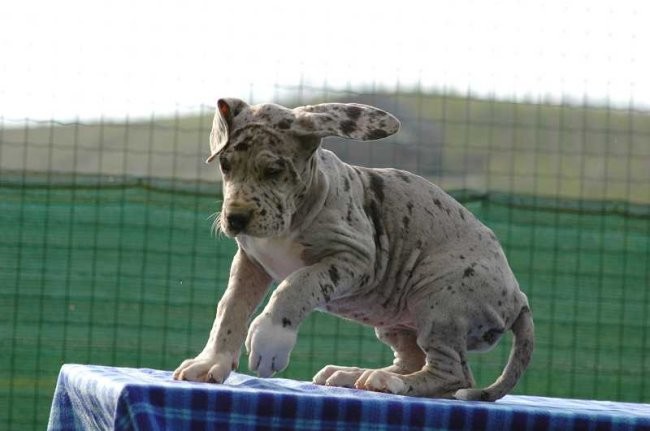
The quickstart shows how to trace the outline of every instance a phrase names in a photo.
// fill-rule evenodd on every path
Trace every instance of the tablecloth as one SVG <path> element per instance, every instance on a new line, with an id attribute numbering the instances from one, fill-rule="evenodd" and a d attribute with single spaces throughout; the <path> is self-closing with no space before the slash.
<path id="1" fill-rule="evenodd" d="M 455 429 L 462 430 L 650 430 L 650 405 L 628 403 L 564 399 L 527 396 L 507 396 L 495 403 L 415 398 L 348 389 L 318 386 L 310 383 L 278 378 L 262 379 L 234 372 L 223 385 L 174 381 L 168 371 L 71 364 L 66 364 L 61 368 L 53 400 L 48 426 L 48 430 L 98 430 L 105 429 L 128 430 L 239 430 L 269 429 L 288 430 L 292 429 L 347 430 L 356 429 L 379 430 Z"/>

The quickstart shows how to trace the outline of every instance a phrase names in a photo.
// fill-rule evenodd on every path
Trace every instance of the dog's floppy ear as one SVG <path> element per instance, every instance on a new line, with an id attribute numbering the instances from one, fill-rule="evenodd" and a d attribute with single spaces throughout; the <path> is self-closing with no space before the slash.
<path id="1" fill-rule="evenodd" d="M 384 138 L 399 132 L 400 122 L 396 117 L 382 110 L 368 105 L 349 103 L 325 103 L 316 105 L 300 107 L 293 109 L 295 119 L 291 128 L 293 132 L 303 135 L 315 135 L 320 137 L 335 136 L 360 140 L 374 140 Z"/>
<path id="2" fill-rule="evenodd" d="M 211 154 L 205 162 L 210 163 L 225 147 L 228 141 L 229 132 L 232 126 L 232 121 L 242 110 L 248 106 L 244 101 L 234 98 L 224 98 L 217 101 L 217 109 L 214 117 L 210 139 L 210 146 Z"/>

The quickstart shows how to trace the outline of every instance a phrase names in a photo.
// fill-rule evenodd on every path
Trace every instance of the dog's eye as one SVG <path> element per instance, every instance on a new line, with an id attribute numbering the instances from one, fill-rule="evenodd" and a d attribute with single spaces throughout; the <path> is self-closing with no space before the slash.
<path id="1" fill-rule="evenodd" d="M 231 170 L 231 165 L 230 161 L 226 158 L 220 158 L 219 161 L 221 170 L 223 174 L 228 174 Z"/>

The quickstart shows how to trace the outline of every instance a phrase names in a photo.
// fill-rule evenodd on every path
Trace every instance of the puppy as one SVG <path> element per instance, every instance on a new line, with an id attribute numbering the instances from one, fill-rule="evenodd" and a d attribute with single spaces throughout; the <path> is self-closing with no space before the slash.
<path id="1" fill-rule="evenodd" d="M 320 146 L 322 137 L 336 136 L 359 140 L 376 140 L 399 132 L 399 121 L 387 112 L 366 105 L 329 103 L 290 109 L 274 104 L 249 105 L 239 99 L 221 99 L 218 104 L 210 139 L 211 154 L 207 161 L 218 160 L 223 178 L 223 204 L 218 227 L 238 244 L 226 290 L 219 303 L 214 324 L 205 348 L 197 357 L 184 361 L 173 374 L 175 379 L 222 383 L 237 366 L 244 339 L 251 369 L 264 378 L 286 368 L 301 322 L 315 309 L 375 327 L 376 336 L 395 352 L 393 364 L 379 370 L 328 365 L 314 376 L 314 383 L 407 395 L 493 401 L 511 391 L 529 363 L 534 345 L 534 326 L 526 295 L 521 291 L 496 236 L 453 198 L 422 177 L 397 169 L 373 169 L 348 165 Z M 467 351 L 487 351 L 510 329 L 515 335 L 509 360 L 501 376 L 488 388 L 477 389 L 467 360 Z M 273 281 L 279 283 L 262 312 L 247 325 Z"/>

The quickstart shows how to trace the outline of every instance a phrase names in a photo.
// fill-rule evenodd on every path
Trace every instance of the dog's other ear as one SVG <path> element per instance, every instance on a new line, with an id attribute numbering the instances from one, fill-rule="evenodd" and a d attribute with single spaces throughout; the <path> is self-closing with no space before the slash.
<path id="1" fill-rule="evenodd" d="M 375 107 L 359 104 L 325 103 L 316 105 L 300 107 L 293 109 L 295 120 L 291 128 L 296 134 L 307 135 L 315 135 L 320 137 L 335 136 L 360 140 L 376 140 L 398 133 L 401 124 L 398 119 L 389 113 Z"/>
<path id="2" fill-rule="evenodd" d="M 232 121 L 242 110 L 248 106 L 244 101 L 234 98 L 224 98 L 217 101 L 217 109 L 214 117 L 210 139 L 210 146 L 211 154 L 206 161 L 207 164 L 212 161 L 225 147 L 228 141 L 229 132 L 232 126 Z"/>

